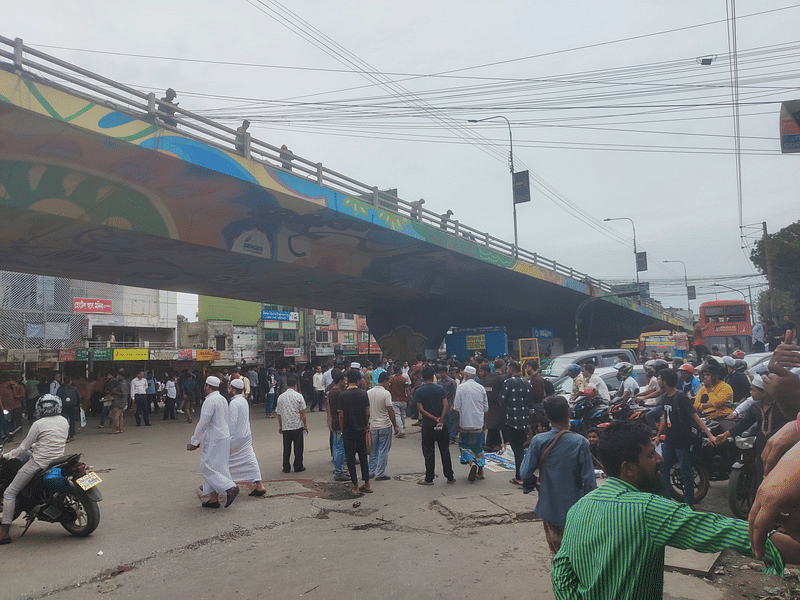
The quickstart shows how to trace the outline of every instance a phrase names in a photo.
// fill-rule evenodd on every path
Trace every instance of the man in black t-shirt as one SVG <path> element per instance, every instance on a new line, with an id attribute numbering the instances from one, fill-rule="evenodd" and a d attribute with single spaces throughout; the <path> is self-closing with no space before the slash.
<path id="1" fill-rule="evenodd" d="M 362 492 L 371 493 L 369 474 L 369 457 L 366 444 L 366 433 L 369 422 L 369 400 L 367 392 L 358 387 L 358 383 L 361 378 L 360 372 L 352 368 L 347 374 L 348 387 L 338 395 L 338 415 L 346 461 L 353 486 L 352 491 L 353 495 L 362 496 Z M 358 452 L 364 485 L 359 489 L 355 457 Z"/>
<path id="2" fill-rule="evenodd" d="M 670 472 L 674 463 L 679 462 L 684 491 L 684 502 L 690 506 L 694 503 L 694 481 L 691 448 L 693 442 L 692 421 L 705 433 L 710 443 L 715 444 L 715 438 L 697 413 L 693 405 L 683 392 L 677 390 L 678 375 L 676 371 L 665 369 L 658 374 L 659 389 L 664 390 L 663 403 L 663 413 L 655 442 L 656 446 L 661 440 L 662 434 L 666 433 L 661 450 L 663 461 L 661 466 L 662 486 L 662 495 L 671 498 L 671 489 Z"/>
<path id="3" fill-rule="evenodd" d="M 442 386 L 433 383 L 434 371 L 433 366 L 425 366 L 422 370 L 422 378 L 423 384 L 414 391 L 414 400 L 420 417 L 422 421 L 422 449 L 426 470 L 425 479 L 418 481 L 419 485 L 432 485 L 435 474 L 435 445 L 438 445 L 444 474 L 449 484 L 455 481 L 449 449 L 449 434 L 444 424 L 448 406 Z"/>

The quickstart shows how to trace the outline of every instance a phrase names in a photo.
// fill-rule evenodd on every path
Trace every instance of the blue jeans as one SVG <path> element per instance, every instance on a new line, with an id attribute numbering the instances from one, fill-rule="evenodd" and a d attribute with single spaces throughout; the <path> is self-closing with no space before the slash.
<path id="1" fill-rule="evenodd" d="M 107 418 L 110 421 L 109 415 L 111 410 L 111 405 L 104 405 L 101 412 L 100 425 L 100 426 L 104 426 Z"/>
<path id="2" fill-rule="evenodd" d="M 392 426 L 381 429 L 371 430 L 371 448 L 369 460 L 369 471 L 371 477 L 375 476 L 384 477 L 388 460 L 388 453 L 392 443 Z"/>
<path id="3" fill-rule="evenodd" d="M 333 443 L 332 462 L 334 466 L 334 473 L 337 477 L 343 475 L 344 471 L 344 448 L 342 436 L 342 431 L 333 431 Z"/>
<path id="4" fill-rule="evenodd" d="M 662 452 L 663 462 L 661 466 L 662 486 L 662 495 L 667 498 L 671 498 L 671 491 L 670 472 L 673 464 L 677 461 L 679 462 L 684 492 L 684 500 L 686 504 L 690 506 L 694 504 L 695 499 L 694 492 L 694 478 L 691 451 L 689 448 L 675 448 L 666 443 L 662 443 Z"/>
<path id="5" fill-rule="evenodd" d="M 445 425 L 447 428 L 449 434 L 449 438 L 451 441 L 455 441 L 457 434 L 457 425 L 454 421 L 454 414 L 451 405 L 448 411 L 445 416 Z"/>
<path id="6" fill-rule="evenodd" d="M 275 397 L 275 393 L 271 392 L 267 394 L 267 398 L 265 403 L 266 415 L 272 414 L 273 405 Z"/>

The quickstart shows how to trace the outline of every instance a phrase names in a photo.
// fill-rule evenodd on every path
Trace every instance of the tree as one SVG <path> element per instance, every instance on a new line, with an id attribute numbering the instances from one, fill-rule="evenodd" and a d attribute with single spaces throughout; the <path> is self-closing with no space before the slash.
<path id="1" fill-rule="evenodd" d="M 795 323 L 796 321 L 797 313 L 795 309 L 795 304 L 794 299 L 790 293 L 776 288 L 775 293 L 775 307 L 777 315 L 780 319 L 784 315 L 789 315 Z M 762 290 L 758 295 L 756 299 L 756 310 L 760 318 L 763 320 L 771 319 L 770 312 L 769 290 Z"/>
<path id="2" fill-rule="evenodd" d="M 775 290 L 788 293 L 791 299 L 792 310 L 789 315 L 795 317 L 800 313 L 800 220 L 785 227 L 773 234 L 768 234 L 767 238 L 769 254 L 772 265 L 772 283 Z M 766 260 L 764 249 L 764 240 L 760 239 L 751 252 L 751 260 L 763 275 L 767 273 Z M 779 318 L 783 315 L 772 315 L 772 318 Z M 778 306 L 776 301 L 776 311 Z"/>
<path id="3" fill-rule="evenodd" d="M 181 314 L 178 314 L 177 317 L 177 323 L 180 324 L 188 323 L 188 318 Z"/>

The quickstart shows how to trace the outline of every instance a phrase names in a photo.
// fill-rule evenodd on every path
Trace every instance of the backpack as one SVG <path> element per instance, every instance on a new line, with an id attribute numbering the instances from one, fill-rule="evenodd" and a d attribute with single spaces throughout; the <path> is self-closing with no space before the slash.
<path id="1" fill-rule="evenodd" d="M 555 389 L 553 383 L 548 379 L 543 377 L 544 381 L 545 397 L 555 395 Z"/>

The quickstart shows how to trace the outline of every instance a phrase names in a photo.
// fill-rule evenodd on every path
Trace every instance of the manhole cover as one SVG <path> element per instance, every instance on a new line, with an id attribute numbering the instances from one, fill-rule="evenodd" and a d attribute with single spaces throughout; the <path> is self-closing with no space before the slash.
<path id="1" fill-rule="evenodd" d="M 420 480 L 425 478 L 425 473 L 408 473 L 404 474 L 394 475 L 393 479 L 404 482 L 411 482 L 415 483 Z"/>

